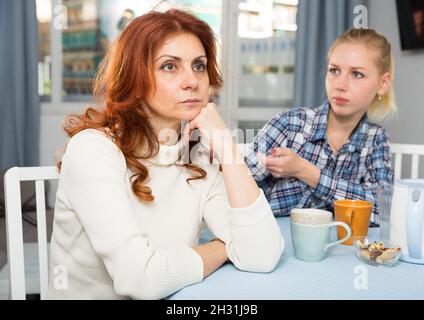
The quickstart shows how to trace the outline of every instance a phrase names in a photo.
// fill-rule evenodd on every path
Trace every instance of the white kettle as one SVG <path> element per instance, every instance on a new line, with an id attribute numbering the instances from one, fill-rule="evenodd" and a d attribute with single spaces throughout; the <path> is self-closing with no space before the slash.
<path id="1" fill-rule="evenodd" d="M 395 182 L 392 200 L 390 218 L 390 241 L 394 244 L 401 246 L 402 252 L 400 260 L 411 263 L 424 264 L 424 180 L 414 179 L 403 179 Z"/>

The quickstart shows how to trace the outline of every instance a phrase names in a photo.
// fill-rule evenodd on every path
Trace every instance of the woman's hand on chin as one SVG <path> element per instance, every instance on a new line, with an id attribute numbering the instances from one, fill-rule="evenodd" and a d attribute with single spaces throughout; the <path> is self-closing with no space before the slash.
<path id="1" fill-rule="evenodd" d="M 185 130 L 191 131 L 197 128 L 200 130 L 202 138 L 205 139 L 207 143 L 209 143 L 210 147 L 216 154 L 221 161 L 226 150 L 232 150 L 233 148 L 234 141 L 230 131 L 219 114 L 216 105 L 213 103 L 208 103 L 193 120 L 189 122 L 189 128 Z"/>

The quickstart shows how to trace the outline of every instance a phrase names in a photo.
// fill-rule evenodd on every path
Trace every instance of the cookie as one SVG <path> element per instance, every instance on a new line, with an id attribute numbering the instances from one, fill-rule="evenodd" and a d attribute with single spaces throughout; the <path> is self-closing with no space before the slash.
<path id="1" fill-rule="evenodd" d="M 391 264 L 389 263 L 398 257 L 396 256 L 400 253 L 401 249 L 397 247 L 390 248 L 386 248 L 383 242 L 375 242 L 368 244 L 362 240 L 355 240 L 355 244 L 360 250 L 359 254 L 361 258 L 365 259 L 367 261 L 376 263 L 381 264 Z"/>

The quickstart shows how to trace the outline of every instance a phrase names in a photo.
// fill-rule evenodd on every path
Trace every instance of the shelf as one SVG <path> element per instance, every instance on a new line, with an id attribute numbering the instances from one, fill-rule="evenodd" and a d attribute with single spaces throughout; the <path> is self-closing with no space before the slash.
<path id="1" fill-rule="evenodd" d="M 292 6 L 296 6 L 297 8 L 298 4 L 298 0 L 274 0 L 273 3 L 279 5 Z"/>
<path id="2" fill-rule="evenodd" d="M 263 11 L 263 7 L 259 5 L 252 4 L 246 3 L 239 3 L 239 10 L 244 11 L 256 13 L 259 13 Z"/>
<path id="3" fill-rule="evenodd" d="M 282 24 L 276 25 L 272 28 L 275 30 L 293 31 L 297 31 L 297 24 L 292 24 L 288 23 L 286 24 Z"/>

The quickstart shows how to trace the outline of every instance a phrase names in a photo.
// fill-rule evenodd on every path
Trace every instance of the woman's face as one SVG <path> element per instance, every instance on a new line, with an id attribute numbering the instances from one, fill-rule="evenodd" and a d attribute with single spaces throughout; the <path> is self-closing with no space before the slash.
<path id="1" fill-rule="evenodd" d="M 337 116 L 343 118 L 351 118 L 360 119 L 371 104 L 377 94 L 384 95 L 387 91 L 390 81 L 390 74 L 380 75 L 375 62 L 375 54 L 362 44 L 351 44 L 345 43 L 337 46 L 334 50 L 329 59 L 328 70 L 326 78 L 326 88 L 327 96 L 330 102 L 332 112 Z"/>
<path id="2" fill-rule="evenodd" d="M 207 59 L 204 47 L 201 42 L 195 35 L 184 33 L 172 37 L 167 40 L 158 51 L 154 59 L 154 73 L 156 90 L 148 95 L 146 99 L 150 111 L 153 124 L 159 127 L 178 127 L 180 121 L 189 121 L 195 118 L 199 113 L 202 108 L 206 106 L 209 100 L 209 79 L 207 69 Z"/>

